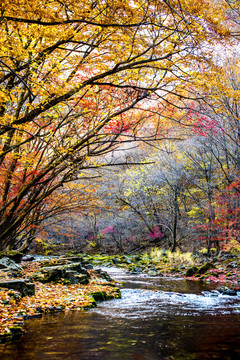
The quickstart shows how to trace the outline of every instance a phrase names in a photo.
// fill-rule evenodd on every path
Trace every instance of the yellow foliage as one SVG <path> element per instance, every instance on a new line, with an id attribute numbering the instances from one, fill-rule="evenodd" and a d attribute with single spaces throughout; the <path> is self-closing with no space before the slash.
<path id="1" fill-rule="evenodd" d="M 83 0 L 80 5 L 78 0 L 51 1 L 39 0 L 1 0 L 0 81 L 2 86 L 0 96 L 0 114 L 1 118 L 0 139 L 0 185 L 1 195 L 0 209 L 3 215 L 0 224 L 4 230 L 0 237 L 5 244 L 9 240 L 14 226 L 25 228 L 23 224 L 30 215 L 34 218 L 35 214 L 34 209 L 50 201 L 52 193 L 66 182 L 77 180 L 83 169 L 98 168 L 103 165 L 99 158 L 101 154 L 115 146 L 122 141 L 120 134 L 128 131 L 136 137 L 164 134 L 171 130 L 173 122 L 167 122 L 173 115 L 173 108 L 169 109 L 166 105 L 159 105 L 155 113 L 158 96 L 169 99 L 170 103 L 187 95 L 184 82 L 193 80 L 190 70 L 197 61 L 203 62 L 204 56 L 193 55 L 194 48 L 204 44 L 203 51 L 210 57 L 207 45 L 227 37 L 227 28 L 224 18 L 224 12 L 218 2 L 204 1 L 201 6 L 194 1 L 183 1 L 181 7 L 178 1 L 172 1 L 170 6 L 167 1 L 119 0 L 111 0 L 107 2 Z M 12 222 L 20 225 L 8 225 L 12 214 L 17 217 Z M 163 113 L 165 121 L 161 124 L 158 112 Z M 178 119 L 184 115 L 184 109 L 179 115 Z M 136 110 L 140 105 L 144 111 Z M 185 69 L 189 69 L 188 76 Z"/>

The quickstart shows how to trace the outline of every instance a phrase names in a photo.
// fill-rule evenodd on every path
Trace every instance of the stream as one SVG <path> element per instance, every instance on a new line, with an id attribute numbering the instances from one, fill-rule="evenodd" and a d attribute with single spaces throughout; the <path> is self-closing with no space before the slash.
<path id="1" fill-rule="evenodd" d="M 107 268 L 108 273 L 115 279 L 126 283 L 122 291 L 122 298 L 105 302 L 98 303 L 97 308 L 82 312 L 75 311 L 44 316 L 40 319 L 34 319 L 26 321 L 26 333 L 18 342 L 0 345 L 0 360 L 132 360 L 205 360 L 209 359 L 222 360 L 240 360 L 240 293 L 236 296 L 221 295 L 215 289 L 220 285 L 187 280 L 155 277 L 144 275 L 130 275 L 122 269 L 112 268 Z"/>

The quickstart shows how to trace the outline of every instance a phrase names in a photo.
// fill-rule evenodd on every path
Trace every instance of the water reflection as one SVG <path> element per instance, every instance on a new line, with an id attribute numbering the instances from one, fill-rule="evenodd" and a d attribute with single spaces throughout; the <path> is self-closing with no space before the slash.
<path id="1" fill-rule="evenodd" d="M 239 324 L 240 316 L 237 312 L 240 297 L 216 296 L 211 292 L 216 286 L 187 281 L 153 278 L 127 275 L 118 270 L 112 270 L 115 277 L 126 281 L 126 287 L 123 291 L 122 299 L 101 303 L 97 308 L 87 312 L 71 312 L 28 321 L 26 329 L 26 335 L 16 343 L 0 346 L 0 360 L 7 360 L 117 360 L 206 360 L 210 359 L 233 360 L 240 359 L 240 329 Z"/>

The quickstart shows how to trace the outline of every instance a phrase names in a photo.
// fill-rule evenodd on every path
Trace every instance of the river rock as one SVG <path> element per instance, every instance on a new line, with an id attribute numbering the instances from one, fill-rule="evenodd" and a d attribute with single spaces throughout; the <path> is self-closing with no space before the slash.
<path id="1" fill-rule="evenodd" d="M 35 260 L 34 256 L 32 255 L 26 255 L 22 257 L 22 261 L 31 261 Z"/>
<path id="2" fill-rule="evenodd" d="M 52 267 L 69 265 L 76 264 L 80 264 L 80 266 L 84 266 L 84 262 L 82 258 L 78 256 L 72 256 L 70 257 L 62 257 L 46 259 L 43 261 L 41 261 L 41 267 Z"/>
<path id="3" fill-rule="evenodd" d="M 211 269 L 215 268 L 214 267 L 214 265 L 212 263 L 208 262 L 206 263 L 199 268 L 197 272 L 197 275 L 202 275 L 204 274 Z"/>
<path id="4" fill-rule="evenodd" d="M 219 296 L 220 292 L 219 294 L 219 291 L 215 290 L 212 290 L 208 291 L 202 291 L 201 293 L 206 297 L 215 297 Z"/>
<path id="5" fill-rule="evenodd" d="M 103 271 L 102 270 L 99 276 L 99 277 L 108 281 L 113 281 L 113 280 L 107 272 Z"/>
<path id="6" fill-rule="evenodd" d="M 86 268 L 84 269 L 91 270 L 93 269 L 93 265 L 89 264 L 87 264 L 83 266 Z"/>
<path id="7" fill-rule="evenodd" d="M 108 297 L 106 292 L 104 291 L 98 291 L 100 292 L 95 292 L 91 294 L 92 298 L 96 301 L 103 301 L 108 300 Z"/>
<path id="8" fill-rule="evenodd" d="M 112 258 L 112 263 L 115 265 L 120 264 L 120 260 L 116 258 Z"/>
<path id="9" fill-rule="evenodd" d="M 14 290 L 19 291 L 22 297 L 27 296 L 31 296 L 35 295 L 35 284 L 27 282 L 23 280 L 7 280 L 9 281 L 4 281 L 0 282 L 0 287 Z"/>
<path id="10" fill-rule="evenodd" d="M 132 261 L 128 258 L 126 256 L 125 260 L 125 264 L 126 262 L 129 266 L 130 265 Z"/>
<path id="11" fill-rule="evenodd" d="M 191 266 L 193 267 L 188 268 L 185 273 L 186 278 L 187 277 L 190 277 L 197 273 L 199 269 L 195 266 Z"/>
<path id="12" fill-rule="evenodd" d="M 233 289 L 229 289 L 228 287 L 224 286 L 221 287 L 217 289 L 221 294 L 226 295 L 235 296 L 237 295 L 237 291 Z"/>
<path id="13" fill-rule="evenodd" d="M 91 296 L 95 301 L 104 301 L 116 298 L 121 298 L 121 293 L 119 288 L 117 291 L 117 295 L 109 295 L 104 291 L 100 291 L 92 293 Z"/>
<path id="14" fill-rule="evenodd" d="M 69 270 L 75 271 L 82 274 L 88 275 L 88 274 L 87 270 L 83 267 L 82 268 L 82 264 L 79 262 L 80 263 L 75 263 L 63 265 L 60 265 L 48 267 L 45 267 L 40 271 L 45 273 L 49 271 L 55 270 L 60 270 L 64 272 L 64 271 Z"/>
<path id="15" fill-rule="evenodd" d="M 239 267 L 239 262 L 237 261 L 233 261 L 227 265 L 227 268 L 230 269 L 235 269 Z"/>
<path id="16" fill-rule="evenodd" d="M 136 275 L 141 273 L 141 269 L 137 267 L 134 267 L 130 270 L 131 274 L 135 274 L 133 275 L 137 274 Z"/>
<path id="17" fill-rule="evenodd" d="M 61 266 L 56 266 L 46 267 L 42 269 L 40 273 L 36 274 L 35 275 L 35 279 L 36 279 L 44 283 L 51 282 L 55 282 L 61 279 L 65 279 L 68 280 L 74 284 L 80 283 L 82 284 L 86 284 L 90 281 L 88 281 L 89 275 L 86 269 L 82 267 L 81 263 L 72 263 L 74 264 L 70 264 Z"/>
<path id="18" fill-rule="evenodd" d="M 107 272 L 102 270 L 103 269 L 95 269 L 94 272 L 97 276 L 101 278 L 111 282 L 112 280 L 113 282 L 113 280 Z"/>
<path id="19" fill-rule="evenodd" d="M 79 274 L 75 271 L 67 270 L 66 271 L 64 275 L 64 278 L 70 281 L 70 283 L 75 284 L 80 284 L 85 285 L 89 283 L 89 276 L 85 274 Z"/>
<path id="20" fill-rule="evenodd" d="M 21 266 L 15 263 L 16 262 L 7 257 L 4 257 L 0 259 L 0 270 L 18 271 L 19 271 L 23 270 Z"/>
<path id="21" fill-rule="evenodd" d="M 58 260 L 62 259 L 68 262 L 73 263 L 79 263 L 79 261 L 82 265 L 86 262 L 85 261 L 81 256 L 66 256 L 68 257 L 61 258 Z"/>
<path id="22" fill-rule="evenodd" d="M 149 270 L 148 273 L 149 276 L 158 276 L 158 274 L 157 270 Z"/>

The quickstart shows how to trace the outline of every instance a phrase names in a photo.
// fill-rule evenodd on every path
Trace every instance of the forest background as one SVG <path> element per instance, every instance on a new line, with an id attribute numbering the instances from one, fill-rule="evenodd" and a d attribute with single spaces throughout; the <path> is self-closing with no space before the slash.
<path id="1" fill-rule="evenodd" d="M 60 1 L 2 0 L 0 4 L 1 34 L 0 43 L 0 190 L 0 250 L 27 250 L 41 246 L 47 249 L 56 244 L 79 251 L 132 252 L 152 246 L 193 251 L 205 246 L 207 251 L 234 248 L 239 249 L 239 203 L 240 135 L 239 112 L 240 88 L 239 48 L 240 2 L 235 0 L 205 0 L 201 2 L 180 0 L 87 1 L 66 0 Z"/>

